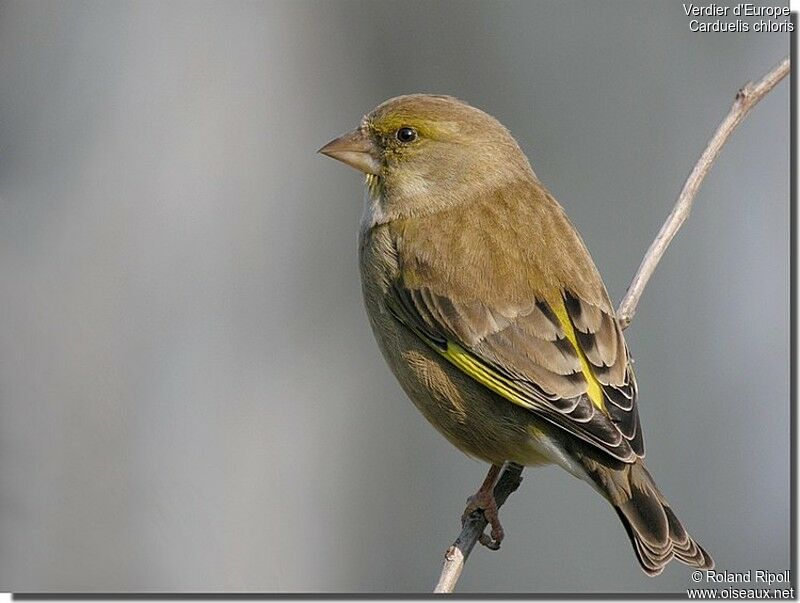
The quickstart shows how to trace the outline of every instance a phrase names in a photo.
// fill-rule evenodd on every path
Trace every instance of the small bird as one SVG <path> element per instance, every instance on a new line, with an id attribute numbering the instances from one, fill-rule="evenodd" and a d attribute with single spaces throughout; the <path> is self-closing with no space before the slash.
<path id="1" fill-rule="evenodd" d="M 388 99 L 363 118 L 358 128 L 328 143 L 318 151 L 366 174 L 365 204 L 360 226 L 359 256 L 363 293 L 371 326 L 387 363 L 414 404 L 440 433 L 462 451 L 492 465 L 479 491 L 469 499 L 463 518 L 482 508 L 492 531 L 481 542 L 496 549 L 504 537 L 492 491 L 505 462 L 531 466 L 555 463 L 592 486 L 615 508 L 630 538 L 644 573 L 657 576 L 672 558 L 699 569 L 713 568 L 712 558 L 689 536 L 644 465 L 644 442 L 636 405 L 637 391 L 630 355 L 606 288 L 584 244 L 559 203 L 542 184 L 511 133 L 493 117 L 451 96 L 416 94 Z"/>

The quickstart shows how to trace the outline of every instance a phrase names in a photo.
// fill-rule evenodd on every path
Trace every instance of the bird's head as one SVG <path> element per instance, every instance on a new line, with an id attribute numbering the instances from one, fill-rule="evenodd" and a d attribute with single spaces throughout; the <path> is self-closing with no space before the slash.
<path id="1" fill-rule="evenodd" d="M 319 152 L 345 163 L 365 173 L 370 190 L 381 197 L 382 210 L 393 218 L 431 212 L 456 203 L 462 203 L 503 183 L 533 176 L 529 163 L 517 144 L 506 128 L 490 115 L 450 96 L 416 94 L 397 97 L 384 102 L 363 118 L 359 127 L 322 147 Z"/>

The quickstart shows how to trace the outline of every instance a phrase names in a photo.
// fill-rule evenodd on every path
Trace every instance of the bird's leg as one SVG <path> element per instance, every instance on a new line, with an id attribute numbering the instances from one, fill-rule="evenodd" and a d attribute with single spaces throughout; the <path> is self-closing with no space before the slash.
<path id="1" fill-rule="evenodd" d="M 497 550 L 504 537 L 504 531 L 499 520 L 498 510 L 493 491 L 502 467 L 497 465 L 492 465 L 489 470 L 485 479 L 478 491 L 467 499 L 467 506 L 462 516 L 462 525 L 468 521 L 471 514 L 478 509 L 482 510 L 487 521 L 491 527 L 491 535 L 481 534 L 479 542 L 491 550 Z"/>

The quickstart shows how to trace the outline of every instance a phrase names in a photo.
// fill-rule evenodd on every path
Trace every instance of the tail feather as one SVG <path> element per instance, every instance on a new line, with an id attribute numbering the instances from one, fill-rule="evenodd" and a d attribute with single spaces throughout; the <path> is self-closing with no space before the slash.
<path id="1" fill-rule="evenodd" d="M 628 488 L 629 495 L 626 500 L 612 501 L 617 512 L 632 542 L 635 552 L 644 572 L 652 576 L 660 574 L 668 562 L 674 558 L 687 565 L 701 569 L 711 569 L 714 565 L 713 559 L 705 550 L 690 537 L 660 492 L 641 461 L 636 461 L 627 472 Z"/>
<path id="2" fill-rule="evenodd" d="M 631 464 L 620 463 L 612 466 L 584 455 L 580 460 L 598 489 L 608 498 L 621 520 L 631 541 L 636 555 L 644 572 L 651 576 L 659 575 L 672 558 L 697 569 L 711 569 L 715 565 L 710 555 L 691 538 L 656 485 L 641 459 Z"/>
<path id="3" fill-rule="evenodd" d="M 685 564 L 703 569 L 712 569 L 714 565 L 714 561 L 708 553 L 689 536 L 669 506 L 665 504 L 664 509 L 670 525 L 670 533 L 673 544 L 674 556 Z"/>

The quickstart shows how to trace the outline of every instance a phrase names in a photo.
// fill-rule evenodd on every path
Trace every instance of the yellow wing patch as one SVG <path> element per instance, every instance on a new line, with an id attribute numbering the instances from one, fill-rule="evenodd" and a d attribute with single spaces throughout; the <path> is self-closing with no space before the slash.
<path id="1" fill-rule="evenodd" d="M 483 385 L 494 391 L 510 401 L 525 408 L 532 408 L 531 402 L 526 401 L 524 397 L 514 390 L 513 386 L 493 371 L 485 366 L 458 344 L 448 341 L 446 350 L 437 349 L 438 352 L 463 372 Z"/>
<path id="2" fill-rule="evenodd" d="M 443 350 L 440 344 L 431 344 L 431 339 L 412 322 L 402 321 L 440 354 L 463 372 L 478 382 L 512 402 L 524 408 L 535 409 L 528 395 L 515 384 L 493 370 L 461 346 L 451 340 L 446 340 L 446 346 Z M 578 342 L 576 334 L 563 301 L 559 301 L 558 305 L 550 303 L 550 306 L 563 329 L 565 335 L 578 355 L 582 372 L 587 384 L 587 394 L 592 404 L 608 417 L 608 412 L 605 405 L 602 386 L 593 373 L 588 360 Z"/>
<path id="3" fill-rule="evenodd" d="M 567 338 L 575 349 L 579 357 L 582 373 L 587 383 L 587 393 L 590 399 L 595 406 L 606 414 L 608 414 L 605 406 L 602 386 L 593 373 L 587 358 L 579 344 L 570 318 L 563 302 L 561 302 L 557 305 L 550 305 L 559 321 Z"/>
<path id="4" fill-rule="evenodd" d="M 532 408 L 531 403 L 513 387 L 514 386 L 482 363 L 458 344 L 448 340 L 446 349 L 436 348 L 438 352 L 463 372 L 483 385 L 517 405 L 527 408 Z M 571 322 L 563 304 L 553 310 L 562 326 L 568 340 L 575 349 L 579 356 L 582 373 L 587 382 L 587 394 L 594 405 L 603 412 L 607 414 L 601 385 L 592 372 L 588 360 L 579 345 Z"/>

